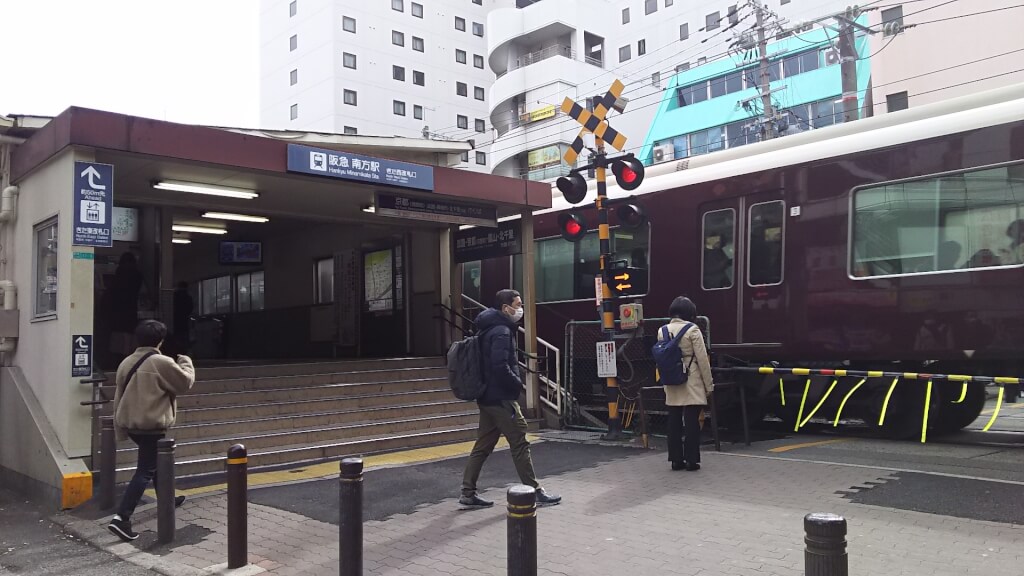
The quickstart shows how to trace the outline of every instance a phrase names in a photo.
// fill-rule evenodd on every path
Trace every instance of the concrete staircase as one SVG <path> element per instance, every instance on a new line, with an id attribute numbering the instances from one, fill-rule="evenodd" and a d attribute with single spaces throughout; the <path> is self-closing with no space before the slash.
<path id="1" fill-rule="evenodd" d="M 226 451 L 232 444 L 243 443 L 249 452 L 249 469 L 312 462 L 475 439 L 478 416 L 475 405 L 455 399 L 448 388 L 447 373 L 440 358 L 394 359 L 198 369 L 196 384 L 190 392 L 178 398 L 177 424 L 167 436 L 175 439 L 176 476 L 185 478 L 223 472 Z M 118 443 L 117 482 L 127 482 L 134 470 L 137 454 L 133 442 Z"/>

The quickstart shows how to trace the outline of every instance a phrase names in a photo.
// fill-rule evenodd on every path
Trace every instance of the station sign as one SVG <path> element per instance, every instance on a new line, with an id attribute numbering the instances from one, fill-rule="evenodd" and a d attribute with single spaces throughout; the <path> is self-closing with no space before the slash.
<path id="1" fill-rule="evenodd" d="M 287 171 L 367 183 L 391 185 L 427 191 L 434 191 L 433 167 L 428 166 L 373 157 L 327 149 L 318 148 L 294 144 L 289 144 L 287 150 Z"/>
<path id="2" fill-rule="evenodd" d="M 477 227 L 465 230 L 460 230 L 455 233 L 455 247 L 454 258 L 456 263 L 462 263 L 514 255 L 522 253 L 521 220 L 517 219 L 512 221 L 499 222 L 497 228 L 489 228 Z"/>
<path id="3" fill-rule="evenodd" d="M 113 173 L 114 165 L 89 162 L 75 161 L 74 182 L 73 182 L 74 214 L 72 246 L 112 247 L 113 243 L 112 225 L 113 215 L 113 194 L 114 190 Z"/>
<path id="4" fill-rule="evenodd" d="M 92 335 L 73 335 L 71 344 L 72 354 L 72 377 L 89 377 L 92 373 L 92 360 L 93 356 L 92 343 L 93 342 Z"/>
<path id="5" fill-rule="evenodd" d="M 375 200 L 375 213 L 380 216 L 462 225 L 484 226 L 493 228 L 497 226 L 496 208 L 471 205 L 429 198 L 422 198 L 408 195 L 377 192 Z"/>

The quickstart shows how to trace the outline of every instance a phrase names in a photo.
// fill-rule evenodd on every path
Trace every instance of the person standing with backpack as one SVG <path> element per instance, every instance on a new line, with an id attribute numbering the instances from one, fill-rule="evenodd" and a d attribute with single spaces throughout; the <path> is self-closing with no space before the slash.
<path id="1" fill-rule="evenodd" d="M 701 330 L 694 324 L 697 314 L 695 305 L 690 299 L 681 296 L 674 299 L 669 309 L 670 322 L 659 330 L 658 341 L 653 350 L 666 397 L 666 404 L 668 411 L 668 455 L 672 470 L 696 471 L 700 469 L 700 417 L 707 404 L 714 387 L 709 359 Z"/>
<path id="2" fill-rule="evenodd" d="M 486 309 L 478 315 L 475 324 L 482 368 L 483 392 L 477 399 L 480 414 L 478 438 L 472 450 L 464 472 L 460 505 L 466 508 L 484 508 L 493 506 L 493 502 L 481 498 L 477 493 L 477 482 L 484 463 L 495 447 L 502 434 L 508 441 L 515 466 L 522 483 L 535 488 L 538 506 L 559 504 L 561 496 L 548 494 L 537 481 L 532 460 L 529 442 L 526 437 L 527 424 L 518 403 L 523 384 L 520 376 L 516 345 L 517 323 L 523 318 L 524 310 L 520 294 L 516 290 L 505 289 L 497 293 L 495 307 Z"/>

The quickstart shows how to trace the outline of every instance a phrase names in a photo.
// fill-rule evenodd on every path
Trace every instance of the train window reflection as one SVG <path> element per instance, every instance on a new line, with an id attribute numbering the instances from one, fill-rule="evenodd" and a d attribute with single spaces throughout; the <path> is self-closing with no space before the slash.
<path id="1" fill-rule="evenodd" d="M 537 301 L 541 303 L 590 299 L 594 298 L 595 280 L 600 274 L 600 243 L 597 231 L 591 230 L 580 242 L 572 243 L 560 237 L 537 240 L 534 263 Z M 628 230 L 619 227 L 611 230 L 612 249 L 615 253 L 614 259 L 628 261 L 631 267 L 646 268 L 649 261 L 650 227 L 646 224 L 643 228 Z"/>
<path id="2" fill-rule="evenodd" d="M 735 213 L 733 209 L 723 209 L 705 213 L 703 219 L 702 288 L 706 290 L 724 289 L 731 288 L 734 282 L 734 241 Z"/>
<path id="3" fill-rule="evenodd" d="M 780 284 L 783 280 L 784 203 L 780 200 L 752 205 L 749 210 L 749 247 L 747 264 L 748 272 L 748 285 L 759 286 Z"/>
<path id="4" fill-rule="evenodd" d="M 852 276 L 869 277 L 945 271 L 1022 264 L 1024 258 L 1024 163 L 862 189 L 854 194 Z"/>

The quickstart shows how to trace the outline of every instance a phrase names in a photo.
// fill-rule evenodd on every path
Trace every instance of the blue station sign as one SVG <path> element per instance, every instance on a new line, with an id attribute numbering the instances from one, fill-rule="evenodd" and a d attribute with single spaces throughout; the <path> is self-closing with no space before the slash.
<path id="1" fill-rule="evenodd" d="M 75 165 L 74 178 L 74 216 L 72 245 L 77 246 L 112 247 L 113 194 L 114 190 L 113 173 L 114 165 L 77 161 Z"/>
<path id="2" fill-rule="evenodd" d="M 426 191 L 434 191 L 433 167 L 378 158 L 345 152 L 293 144 L 288 144 L 287 171 L 368 183 L 390 185 Z"/>

